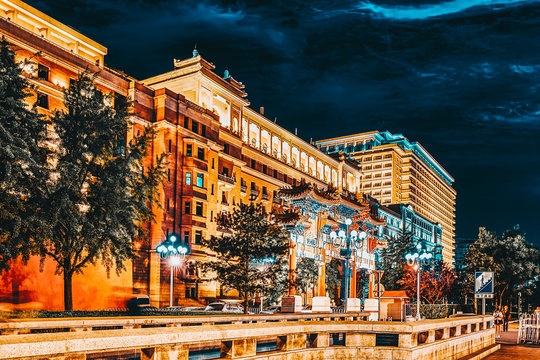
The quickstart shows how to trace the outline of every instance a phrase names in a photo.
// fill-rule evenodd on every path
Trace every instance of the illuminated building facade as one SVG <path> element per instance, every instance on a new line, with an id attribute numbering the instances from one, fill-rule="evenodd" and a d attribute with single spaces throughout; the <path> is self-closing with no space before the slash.
<path id="1" fill-rule="evenodd" d="M 404 204 L 411 205 L 413 211 L 432 222 L 439 223 L 442 229 L 443 260 L 449 264 L 453 264 L 454 258 L 455 212 L 456 191 L 452 187 L 454 180 L 442 166 L 417 142 L 411 142 L 401 134 L 394 135 L 389 132 L 374 131 L 354 135 L 318 141 L 314 143 L 323 152 L 330 154 L 343 152 L 349 158 L 357 161 L 362 172 L 361 181 L 361 191 L 379 200 L 382 205 L 397 204 Z"/>
<path id="2" fill-rule="evenodd" d="M 105 269 L 97 265 L 88 268 L 83 275 L 74 277 L 74 307 L 78 309 L 120 307 L 134 289 L 149 294 L 152 304 L 159 306 L 169 305 L 169 266 L 154 250 L 171 233 L 177 233 L 183 242 L 190 243 L 191 253 L 175 279 L 174 303 L 187 305 L 196 301 L 205 301 L 224 295 L 219 283 L 203 282 L 194 261 L 208 257 L 201 243 L 203 238 L 225 233 L 215 219 L 241 202 L 257 201 L 263 203 L 268 211 L 287 212 L 293 210 L 302 214 L 302 221 L 288 226 L 291 235 L 291 262 L 293 269 L 297 256 L 318 259 L 321 272 L 316 292 L 324 295 L 324 265 L 333 258 L 341 258 L 340 249 L 345 245 L 328 241 L 329 228 L 340 227 L 345 216 L 353 216 L 358 227 L 370 233 L 351 260 L 357 268 L 373 269 L 376 254 L 392 231 L 385 229 L 384 218 L 408 219 L 405 213 L 427 211 L 410 200 L 411 208 L 401 208 L 401 212 L 373 204 L 362 195 L 372 192 L 365 187 L 368 171 L 346 156 L 336 156 L 335 151 L 322 151 L 266 118 L 263 109 L 256 111 L 251 108 L 243 85 L 232 77 L 227 70 L 223 77 L 216 74 L 213 66 L 195 51 L 189 59 L 174 61 L 173 71 L 140 81 L 104 66 L 105 47 L 20 1 L 0 0 L 0 32 L 16 49 L 17 59 L 30 58 L 35 64 L 25 69 L 25 75 L 37 88 L 36 96 L 28 100 L 37 103 L 39 112 L 50 115 L 52 111 L 62 108 L 63 91 L 78 74 L 86 70 L 95 74 L 98 90 L 116 97 L 124 97 L 133 103 L 133 126 L 126 139 L 141 133 L 146 125 L 155 124 L 157 132 L 144 166 L 149 166 L 158 154 L 169 153 L 165 182 L 160 190 L 162 207 L 154 209 L 156 221 L 149 225 L 149 239 L 133 244 L 138 256 L 127 265 L 127 272 L 107 278 Z M 27 266 L 17 266 L 12 269 L 22 280 L 18 284 L 6 283 L 7 276 L 0 279 L 3 293 L 20 289 L 33 292 L 28 299 L 40 302 L 48 309 L 61 309 L 64 303 L 53 294 L 61 292 L 62 278 L 54 274 L 53 264 L 46 261 L 44 273 L 39 272 L 39 259 L 33 258 Z M 415 193 L 410 191 L 380 198 L 372 193 L 384 205 L 408 201 Z M 390 153 L 395 164 L 418 161 L 405 150 L 397 150 L 399 157 Z M 300 196 L 318 205 L 319 211 L 302 207 L 306 202 L 293 197 L 288 191 L 300 191 Z M 331 196 L 312 197 L 315 191 L 325 192 L 330 188 L 335 190 Z M 428 221 L 436 218 L 420 213 Z M 409 226 L 406 220 L 397 227 Z M 46 275 L 49 282 L 38 281 Z M 398 175 L 392 168 L 392 179 Z"/>

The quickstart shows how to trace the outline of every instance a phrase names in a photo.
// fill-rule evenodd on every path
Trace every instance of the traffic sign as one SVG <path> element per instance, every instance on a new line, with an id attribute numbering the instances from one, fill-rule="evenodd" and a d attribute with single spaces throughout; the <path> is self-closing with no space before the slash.
<path id="1" fill-rule="evenodd" d="M 481 294 L 475 294 L 475 298 L 485 299 L 487 298 L 491 299 L 493 298 L 493 294 L 483 294 L 479 293 Z"/>
<path id="2" fill-rule="evenodd" d="M 373 290 L 374 297 L 378 297 L 383 296 L 383 294 L 385 291 L 384 285 L 379 283 L 380 284 L 375 283 L 374 286 L 374 292 Z"/>
<path id="3" fill-rule="evenodd" d="M 485 271 L 483 272 L 475 272 L 475 294 L 493 294 L 493 290 L 494 286 L 493 281 L 493 272 L 489 271 Z"/>

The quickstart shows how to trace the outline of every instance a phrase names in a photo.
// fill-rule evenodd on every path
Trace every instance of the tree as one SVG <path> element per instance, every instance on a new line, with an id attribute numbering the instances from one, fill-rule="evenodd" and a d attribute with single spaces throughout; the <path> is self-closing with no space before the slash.
<path id="1" fill-rule="evenodd" d="M 203 244 L 211 251 L 215 253 L 215 257 L 210 258 L 207 262 L 202 263 L 201 266 L 205 273 L 222 284 L 225 288 L 237 290 L 244 300 L 244 310 L 247 314 L 250 296 L 258 294 L 265 296 L 269 294 L 274 286 L 278 275 L 282 274 L 284 265 L 288 260 L 289 239 L 287 234 L 274 221 L 270 220 L 263 205 L 251 203 L 249 204 L 240 203 L 230 214 L 218 217 L 218 224 L 230 231 L 230 235 L 213 236 L 209 239 L 203 240 Z"/>
<path id="2" fill-rule="evenodd" d="M 42 195 L 41 218 L 46 218 L 50 225 L 48 233 L 35 240 L 42 258 L 48 256 L 56 262 L 57 272 L 64 275 L 64 305 L 66 310 L 73 309 L 72 278 L 75 273 L 81 273 L 85 267 L 100 260 L 109 272 L 113 265 L 118 273 L 125 268 L 124 262 L 133 256 L 133 240 L 144 235 L 142 227 L 153 219 L 152 207 L 157 205 L 157 191 L 164 174 L 164 155 L 158 156 L 154 165 L 144 169 L 142 162 L 150 146 L 153 130 L 148 128 L 142 136 L 136 137 L 126 143 L 125 139 L 131 126 L 127 104 L 117 101 L 113 108 L 111 98 L 97 90 L 91 76 L 85 72 L 65 92 L 64 102 L 66 110 L 57 111 L 51 119 L 56 136 L 56 149 L 51 163 L 53 175 Z"/>
<path id="3" fill-rule="evenodd" d="M 297 264 L 295 283 L 292 285 L 289 277 L 289 265 L 288 261 L 283 261 L 279 270 L 277 271 L 274 282 L 274 286 L 270 289 L 265 301 L 267 305 L 274 305 L 282 296 L 286 294 L 291 285 L 300 290 L 300 292 L 307 292 L 309 285 L 313 284 L 318 278 L 318 266 L 315 260 L 307 258 L 301 258 Z"/>
<path id="4" fill-rule="evenodd" d="M 334 258 L 326 265 L 325 271 L 326 275 L 325 284 L 326 282 L 326 287 L 331 299 L 335 299 L 333 300 L 336 301 L 339 294 L 339 289 L 341 286 L 343 278 L 343 274 L 341 270 L 341 260 Z"/>
<path id="5" fill-rule="evenodd" d="M 49 175 L 47 165 L 47 157 L 49 153 L 46 143 L 47 137 L 47 120 L 38 114 L 35 107 L 29 107 L 27 99 L 32 95 L 31 87 L 26 78 L 22 76 L 22 68 L 24 64 L 15 62 L 14 53 L 3 37 L 0 46 L 0 270 L 8 268 L 8 262 L 22 254 L 26 260 L 31 252 L 30 239 L 39 235 L 45 224 L 44 220 L 35 216 L 40 206 L 38 194 Z"/>
<path id="6" fill-rule="evenodd" d="M 381 261 L 379 265 L 380 269 L 384 270 L 384 273 L 381 279 L 381 282 L 387 290 L 395 290 L 399 280 L 400 280 L 406 275 L 406 267 L 405 254 L 412 249 L 414 245 L 414 241 L 412 233 L 403 231 L 396 237 L 392 237 L 387 241 L 387 245 L 383 250 L 381 256 Z"/>
<path id="7" fill-rule="evenodd" d="M 297 264 L 297 274 L 296 278 L 297 282 L 296 287 L 303 290 L 303 291 L 307 291 L 308 287 L 317 281 L 318 279 L 319 270 L 317 262 L 313 259 L 307 258 L 301 258 Z"/>
<path id="8" fill-rule="evenodd" d="M 443 303 L 454 290 L 454 283 L 456 279 L 456 275 L 446 264 L 439 260 L 434 266 L 425 266 L 420 271 L 420 293 L 421 301 L 427 303 L 432 304 Z M 416 298 L 417 290 L 417 271 L 409 266 L 406 271 L 404 277 L 397 281 L 407 293 L 408 296 L 412 299 Z"/>
<path id="9" fill-rule="evenodd" d="M 505 232 L 500 237 L 482 227 L 479 230 L 478 240 L 471 244 L 465 259 L 465 270 L 468 274 L 466 283 L 471 294 L 474 289 L 474 272 L 479 271 L 494 271 L 494 289 L 497 307 L 510 303 L 510 299 L 515 296 L 517 292 L 523 289 L 528 292 L 526 284 L 531 281 L 540 274 L 539 264 L 540 260 L 540 254 L 537 248 L 528 243 L 518 227 Z"/>

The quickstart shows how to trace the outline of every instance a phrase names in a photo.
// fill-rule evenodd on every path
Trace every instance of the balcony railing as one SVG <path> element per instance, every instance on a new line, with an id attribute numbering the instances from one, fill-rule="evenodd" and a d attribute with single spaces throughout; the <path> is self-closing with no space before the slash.
<path id="1" fill-rule="evenodd" d="M 250 194 L 252 195 L 250 196 L 257 197 L 258 197 L 258 196 L 260 192 L 259 190 L 255 189 L 251 189 Z"/>
<path id="2" fill-rule="evenodd" d="M 230 177 L 224 174 L 218 174 L 218 180 L 234 185 L 236 181 L 233 177 Z"/>
<path id="3" fill-rule="evenodd" d="M 265 193 L 264 192 L 261 196 L 262 200 L 264 200 L 268 201 L 269 199 L 269 195 Z"/>
<path id="4" fill-rule="evenodd" d="M 242 185 L 240 186 L 241 192 L 245 194 L 247 191 L 247 187 L 246 185 Z"/>

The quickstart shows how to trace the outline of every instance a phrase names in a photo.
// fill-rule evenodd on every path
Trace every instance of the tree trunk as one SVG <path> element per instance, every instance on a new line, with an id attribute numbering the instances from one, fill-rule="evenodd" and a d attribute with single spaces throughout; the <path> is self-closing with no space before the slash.
<path id="1" fill-rule="evenodd" d="M 69 311 L 73 310 L 72 288 L 72 273 L 64 271 L 64 305 L 65 311 Z"/>
<path id="2" fill-rule="evenodd" d="M 244 314 L 248 314 L 248 294 L 246 291 L 244 294 Z"/>

